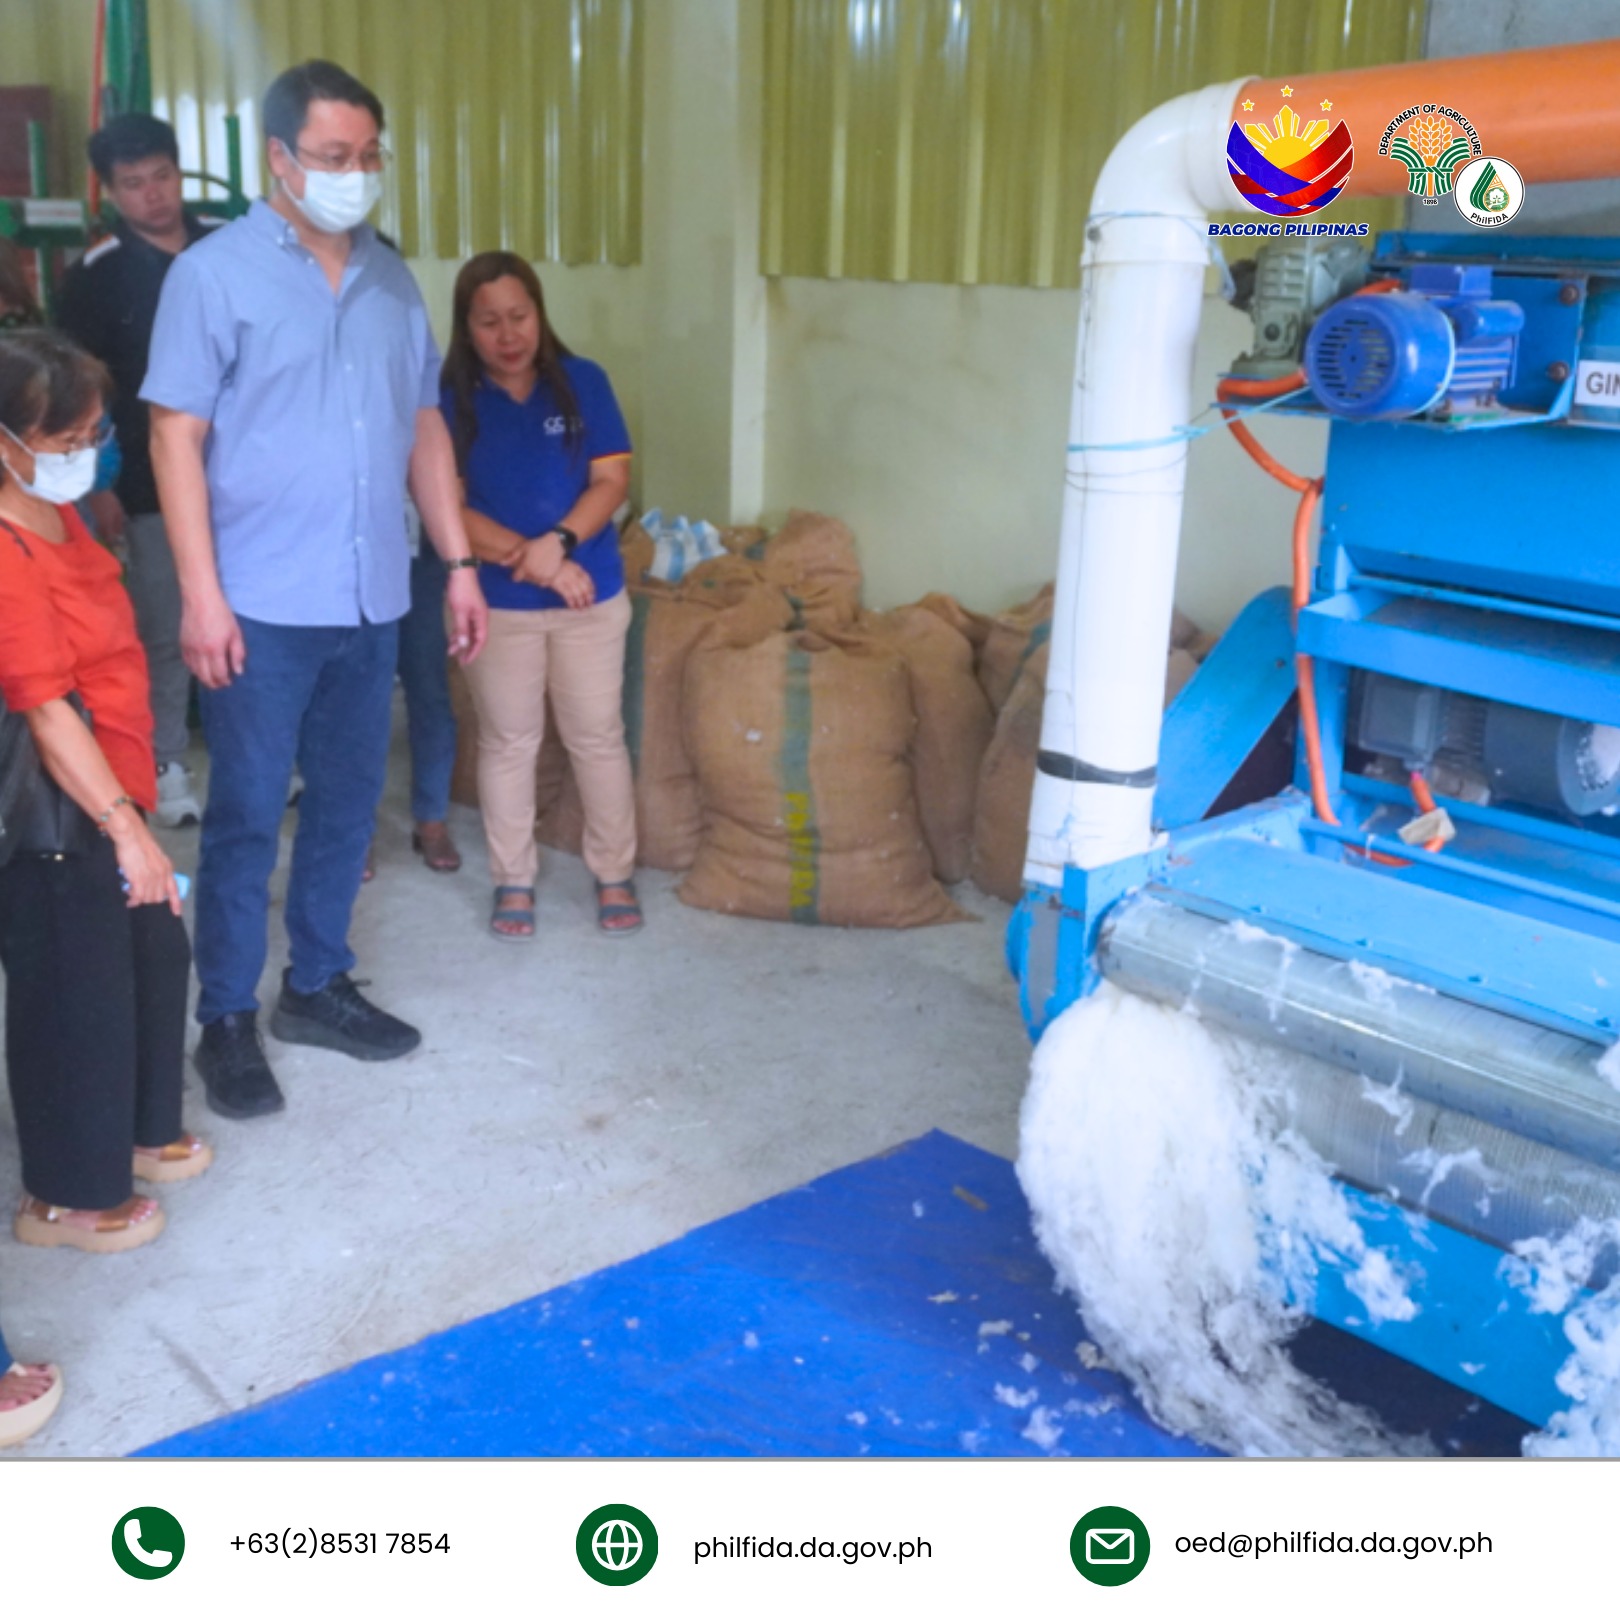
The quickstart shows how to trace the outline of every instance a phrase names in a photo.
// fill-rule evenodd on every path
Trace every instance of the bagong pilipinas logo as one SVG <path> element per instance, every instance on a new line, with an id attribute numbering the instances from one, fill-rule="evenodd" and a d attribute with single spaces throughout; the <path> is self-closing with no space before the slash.
<path id="1" fill-rule="evenodd" d="M 1338 197 L 1352 170 L 1353 146 L 1350 131 L 1342 119 L 1332 126 L 1326 117 L 1303 122 L 1294 107 L 1286 105 L 1277 112 L 1272 123 L 1231 124 L 1226 151 L 1232 183 L 1247 203 L 1263 212 L 1282 218 L 1299 218 L 1319 211 Z M 1286 99 L 1295 94 L 1292 86 L 1284 85 L 1280 93 Z M 1255 105 L 1251 99 L 1241 102 L 1243 112 L 1252 112 Z M 1331 99 L 1321 100 L 1320 111 L 1331 113 Z"/>
<path id="2" fill-rule="evenodd" d="M 1469 119 L 1455 109 L 1434 103 L 1421 103 L 1408 107 L 1390 122 L 1379 141 L 1378 153 L 1403 164 L 1408 172 L 1408 191 L 1426 205 L 1433 205 L 1452 190 L 1457 168 L 1483 151 L 1479 138 Z"/>

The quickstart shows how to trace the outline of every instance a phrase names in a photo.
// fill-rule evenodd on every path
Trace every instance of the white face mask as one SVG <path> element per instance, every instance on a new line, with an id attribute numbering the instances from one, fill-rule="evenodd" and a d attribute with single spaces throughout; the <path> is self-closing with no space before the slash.
<path id="1" fill-rule="evenodd" d="M 289 154 L 289 160 L 305 176 L 305 195 L 300 199 L 287 187 L 287 195 L 304 216 L 316 229 L 333 234 L 346 232 L 361 224 L 380 199 L 383 190 L 381 175 L 358 170 L 339 173 L 307 170 Z"/>
<path id="2" fill-rule="evenodd" d="M 71 504 L 89 493 L 95 484 L 99 454 L 98 447 L 91 445 L 69 453 L 30 451 L 35 461 L 35 477 L 32 483 L 25 482 L 19 473 L 13 472 L 19 486 L 26 494 L 57 505 Z M 22 449 L 30 449 L 11 430 L 0 424 L 0 429 Z"/>

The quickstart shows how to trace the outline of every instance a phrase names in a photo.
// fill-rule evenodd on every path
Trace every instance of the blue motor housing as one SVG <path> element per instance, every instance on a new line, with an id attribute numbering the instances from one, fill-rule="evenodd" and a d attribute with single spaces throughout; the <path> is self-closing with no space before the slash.
<path id="1" fill-rule="evenodd" d="M 1315 396 L 1328 411 L 1354 420 L 1394 420 L 1428 414 L 1453 415 L 1492 408 L 1498 392 L 1512 383 L 1524 313 L 1517 303 L 1492 298 L 1490 267 L 1439 264 L 1412 267 L 1408 291 L 1348 297 L 1324 311 L 1310 330 L 1305 349 L 1305 374 Z"/>
<path id="2" fill-rule="evenodd" d="M 1306 341 L 1305 374 L 1313 392 L 1329 412 L 1354 419 L 1387 420 L 1411 417 L 1431 409 L 1444 398 L 1456 356 L 1453 326 L 1435 300 L 1404 291 L 1355 297 L 1332 306 L 1316 320 Z"/>

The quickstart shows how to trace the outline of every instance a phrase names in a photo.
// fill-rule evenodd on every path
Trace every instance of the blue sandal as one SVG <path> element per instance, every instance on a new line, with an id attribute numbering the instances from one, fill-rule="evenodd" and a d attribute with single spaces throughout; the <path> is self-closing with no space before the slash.
<path id="1" fill-rule="evenodd" d="M 494 893 L 494 904 L 490 920 L 490 930 L 497 938 L 509 942 L 531 942 L 535 936 L 535 892 L 533 888 L 520 886 L 496 886 Z M 524 896 L 527 905 L 517 905 L 504 901 L 503 896 Z M 498 927 L 502 921 L 520 925 L 512 929 Z"/>
<path id="2" fill-rule="evenodd" d="M 635 892 L 633 878 L 621 882 L 607 883 L 597 880 L 596 885 L 599 929 L 606 934 L 620 936 L 638 933 L 644 926 L 645 920 Z M 611 890 L 623 890 L 631 897 L 627 903 L 605 901 L 603 896 Z M 618 919 L 632 919 L 621 923 Z"/>

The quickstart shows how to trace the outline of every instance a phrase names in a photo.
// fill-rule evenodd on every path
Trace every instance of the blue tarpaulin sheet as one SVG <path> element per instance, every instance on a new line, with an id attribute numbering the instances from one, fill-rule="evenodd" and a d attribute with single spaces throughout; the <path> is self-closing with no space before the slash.
<path id="1" fill-rule="evenodd" d="M 938 1132 L 712 1223 L 652 1252 L 388 1354 L 374 1357 L 253 1408 L 170 1438 L 141 1453 L 157 1457 L 860 1456 L 1208 1455 L 1155 1425 L 1118 1374 L 1082 1363 L 1083 1324 L 1032 1239 L 1029 1212 L 1009 1162 Z"/>

